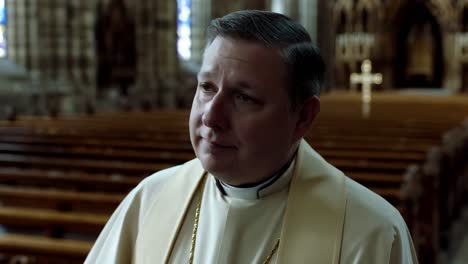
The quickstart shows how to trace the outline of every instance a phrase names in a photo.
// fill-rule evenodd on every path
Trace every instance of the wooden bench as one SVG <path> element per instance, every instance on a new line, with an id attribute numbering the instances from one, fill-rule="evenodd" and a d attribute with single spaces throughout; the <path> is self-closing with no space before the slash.
<path id="1" fill-rule="evenodd" d="M 34 167 L 43 170 L 63 171 L 58 182 L 70 188 L 75 184 L 81 184 L 78 189 L 86 190 L 88 184 L 92 185 L 92 175 L 101 175 L 95 190 L 112 191 L 105 186 L 105 181 L 110 179 L 109 185 L 113 185 L 111 175 L 117 173 L 122 175 L 121 179 L 134 177 L 138 179 L 165 167 L 192 158 L 193 154 L 188 135 L 188 111 L 171 111 L 173 112 L 140 114 L 136 113 L 97 115 L 91 118 L 67 118 L 54 120 L 26 119 L 0 127 L 0 165 L 11 167 L 20 166 L 31 172 Z M 307 140 L 331 163 L 339 168 L 352 178 L 378 193 L 395 205 L 406 218 L 412 227 L 415 206 L 405 203 L 413 197 L 414 203 L 421 203 L 421 196 L 429 200 L 431 194 L 421 189 L 424 194 L 411 196 L 413 187 L 402 190 L 402 185 L 418 184 L 429 180 L 423 177 L 408 183 L 408 178 L 404 175 L 411 164 L 420 164 L 426 161 L 426 152 L 431 146 L 443 144 L 442 133 L 460 121 L 463 114 L 459 105 L 448 104 L 446 112 L 437 106 L 428 111 L 416 107 L 412 104 L 383 102 L 373 108 L 372 116 L 379 116 L 380 120 L 371 118 L 366 120 L 360 117 L 360 103 L 337 101 L 345 106 L 327 110 L 326 103 L 316 124 L 306 136 Z M 0 172 L 0 182 L 41 187 L 48 185 L 37 185 L 44 173 L 21 174 L 22 181 L 13 181 L 12 177 L 7 177 Z M 70 171 L 80 171 L 86 180 L 80 183 L 79 178 L 71 175 Z M 412 235 L 427 238 L 427 230 Z M 436 217 L 440 217 L 439 207 L 435 207 Z M 434 242 L 438 237 L 431 237 L 428 242 Z M 349 111 L 353 107 L 357 109 L 357 114 Z M 426 262 L 430 254 L 424 252 Z M 421 230 L 425 225 L 416 225 Z M 437 247 L 429 249 L 437 252 Z"/>
<path id="2" fill-rule="evenodd" d="M 84 158 L 76 159 L 69 159 L 61 157 L 50 158 L 37 155 L 1 154 L 0 155 L 0 166 L 7 167 L 15 167 L 27 169 L 52 169 L 68 171 L 80 171 L 100 173 L 119 173 L 133 175 L 144 175 L 176 165 L 173 163 L 160 163 L 140 162 L 136 162 L 112 160 L 96 160 Z"/>
<path id="3" fill-rule="evenodd" d="M 117 207 L 124 197 L 124 194 L 118 194 L 94 192 L 88 192 L 58 189 L 33 188 L 29 187 L 15 186 L 0 185 L 0 202 L 1 206 L 11 206 L 29 208 L 44 208 L 53 209 L 60 211 L 84 212 L 88 213 L 111 214 Z"/>
<path id="4" fill-rule="evenodd" d="M 62 237 L 68 234 L 78 234 L 89 235 L 96 238 L 104 226 L 110 215 L 68 212 L 60 212 L 55 210 L 43 209 L 37 209 L 21 207 L 8 207 L 2 206 L 0 209 L 0 225 L 7 229 L 22 230 L 26 232 L 38 232 L 55 237 Z"/>
<path id="5" fill-rule="evenodd" d="M 66 190 L 88 191 L 112 193 L 127 193 L 141 181 L 142 177 L 113 175 L 95 174 L 79 172 L 46 171 L 27 169 L 18 169 L 0 168 L 0 183 L 17 186 L 23 186 L 68 189 Z"/>
<path id="6" fill-rule="evenodd" d="M 18 263 L 12 261 L 21 260 L 30 261 L 25 263 L 46 264 L 61 264 L 65 263 L 74 264 L 82 264 L 92 246 L 93 242 L 68 239 L 50 238 L 41 236 L 37 236 L 14 234 L 6 234 L 0 236 L 0 260 L 4 263 Z"/>

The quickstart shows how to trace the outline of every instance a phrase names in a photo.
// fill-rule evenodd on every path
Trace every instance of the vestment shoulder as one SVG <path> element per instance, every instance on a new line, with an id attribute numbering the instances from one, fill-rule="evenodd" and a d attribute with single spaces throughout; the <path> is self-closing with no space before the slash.
<path id="1" fill-rule="evenodd" d="M 127 195 L 114 212 L 100 234 L 88 256 L 85 263 L 114 263 L 118 264 L 131 263 L 134 254 L 133 250 L 138 232 L 147 209 L 153 200 L 157 198 L 157 194 L 163 187 L 165 183 L 177 170 L 178 166 L 154 173 L 143 180 Z"/>
<path id="2" fill-rule="evenodd" d="M 347 177 L 346 182 L 348 193 L 347 209 L 355 211 L 359 211 L 364 214 L 355 216 L 369 218 L 381 224 L 398 225 L 404 222 L 398 210 L 386 200 L 377 194 L 365 187 L 351 179 Z"/>
<path id="3" fill-rule="evenodd" d="M 346 181 L 348 194 L 341 257 L 342 263 L 377 263 L 408 264 L 417 263 L 417 259 L 412 242 L 410 234 L 404 221 L 398 210 L 383 198 L 351 179 L 347 178 Z"/>

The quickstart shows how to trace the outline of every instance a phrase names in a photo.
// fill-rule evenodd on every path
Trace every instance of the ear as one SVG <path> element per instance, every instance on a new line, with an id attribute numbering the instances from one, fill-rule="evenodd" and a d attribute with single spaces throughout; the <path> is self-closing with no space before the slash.
<path id="1" fill-rule="evenodd" d="M 320 99 L 316 96 L 312 96 L 305 101 L 301 109 L 298 109 L 298 119 L 296 123 L 296 126 L 294 134 L 294 142 L 295 142 L 304 136 L 307 131 L 310 127 L 320 111 Z"/>

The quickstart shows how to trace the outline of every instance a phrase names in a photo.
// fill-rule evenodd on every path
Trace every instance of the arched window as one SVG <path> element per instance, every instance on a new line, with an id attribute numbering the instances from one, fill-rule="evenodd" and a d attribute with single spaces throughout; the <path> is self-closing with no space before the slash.
<path id="1" fill-rule="evenodd" d="M 178 53 L 181 58 L 188 61 L 191 57 L 191 47 L 192 43 L 191 42 L 191 0 L 177 0 L 177 47 Z"/>
<path id="2" fill-rule="evenodd" d="M 6 57 L 7 46 L 6 39 L 6 21 L 7 23 L 6 11 L 5 0 L 0 0 L 0 58 L 2 58 Z"/>

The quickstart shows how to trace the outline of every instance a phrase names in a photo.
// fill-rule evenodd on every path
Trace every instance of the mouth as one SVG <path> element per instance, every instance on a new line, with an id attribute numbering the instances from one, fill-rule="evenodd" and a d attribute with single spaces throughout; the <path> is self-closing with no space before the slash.
<path id="1" fill-rule="evenodd" d="M 232 148 L 232 146 L 222 144 L 215 142 L 210 142 L 208 141 L 209 144 L 215 146 L 215 147 L 224 148 Z"/>
<path id="2" fill-rule="evenodd" d="M 233 149 L 236 147 L 234 146 L 223 142 L 215 141 L 211 141 L 205 138 L 202 138 L 210 147 L 215 148 L 229 149 Z"/>

